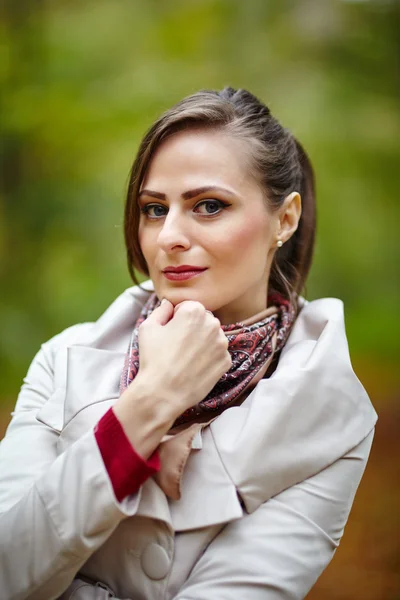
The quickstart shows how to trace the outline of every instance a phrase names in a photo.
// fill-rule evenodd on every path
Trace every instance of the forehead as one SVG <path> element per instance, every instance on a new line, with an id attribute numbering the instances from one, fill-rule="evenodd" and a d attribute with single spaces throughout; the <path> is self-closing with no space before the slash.
<path id="1" fill-rule="evenodd" d="M 234 188 L 238 193 L 242 192 L 250 186 L 256 186 L 256 182 L 252 178 L 248 167 L 249 153 L 246 142 L 232 137 L 222 131 L 195 129 L 177 132 L 160 144 L 152 158 L 143 183 L 152 189 L 165 192 L 167 187 L 171 189 L 171 193 L 176 189 L 200 187 L 206 184 L 221 185 Z"/>

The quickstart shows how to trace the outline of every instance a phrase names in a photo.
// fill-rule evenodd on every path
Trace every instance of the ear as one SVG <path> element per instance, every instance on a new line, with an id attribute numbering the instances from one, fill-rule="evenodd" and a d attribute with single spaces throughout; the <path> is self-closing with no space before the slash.
<path id="1" fill-rule="evenodd" d="M 285 199 L 279 211 L 279 221 L 278 225 L 279 229 L 277 233 L 277 239 L 281 239 L 283 243 L 287 242 L 297 229 L 301 214 L 302 207 L 301 204 L 301 195 L 296 191 L 289 194 Z"/>

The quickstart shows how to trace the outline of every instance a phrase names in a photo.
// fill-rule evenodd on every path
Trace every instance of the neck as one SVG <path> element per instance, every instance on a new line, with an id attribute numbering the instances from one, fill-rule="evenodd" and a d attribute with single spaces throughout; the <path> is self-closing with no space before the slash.
<path id="1" fill-rule="evenodd" d="M 222 325 L 228 325 L 244 321 L 263 311 L 267 308 L 267 293 L 264 285 L 258 289 L 250 288 L 244 294 L 227 305 L 213 311 L 214 316 L 219 319 Z"/>

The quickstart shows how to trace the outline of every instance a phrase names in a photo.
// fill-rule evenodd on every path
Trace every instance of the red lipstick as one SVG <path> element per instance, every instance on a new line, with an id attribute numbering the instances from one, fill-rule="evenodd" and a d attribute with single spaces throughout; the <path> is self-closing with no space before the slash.
<path id="1" fill-rule="evenodd" d="M 204 272 L 206 268 L 199 267 L 191 265 L 181 265 L 176 267 L 170 266 L 166 267 L 163 271 L 165 277 L 172 281 L 181 281 L 185 280 L 190 279 L 199 275 Z"/>

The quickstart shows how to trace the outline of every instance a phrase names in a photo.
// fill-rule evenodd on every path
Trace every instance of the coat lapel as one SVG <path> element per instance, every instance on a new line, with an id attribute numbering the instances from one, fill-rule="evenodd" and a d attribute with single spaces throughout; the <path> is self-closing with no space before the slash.
<path id="1" fill-rule="evenodd" d="M 73 346 L 68 349 L 66 399 L 64 407 L 64 428 L 82 410 L 87 408 L 91 405 L 116 400 L 119 396 L 119 387 L 120 377 L 125 357 L 124 352 L 80 346 Z"/>
<path id="2" fill-rule="evenodd" d="M 61 430 L 58 446 L 59 452 L 63 451 L 72 443 L 93 427 L 119 396 L 119 382 L 131 333 L 142 307 L 152 290 L 152 286 L 147 284 L 145 292 L 136 287 L 128 289 L 116 299 L 100 318 L 80 336 L 59 352 L 62 360 L 57 361 L 63 374 L 57 373 L 57 380 L 64 382 L 53 399 L 48 401 L 37 418 L 50 424 L 55 422 Z M 62 417 L 60 417 L 60 407 L 62 407 Z"/>

